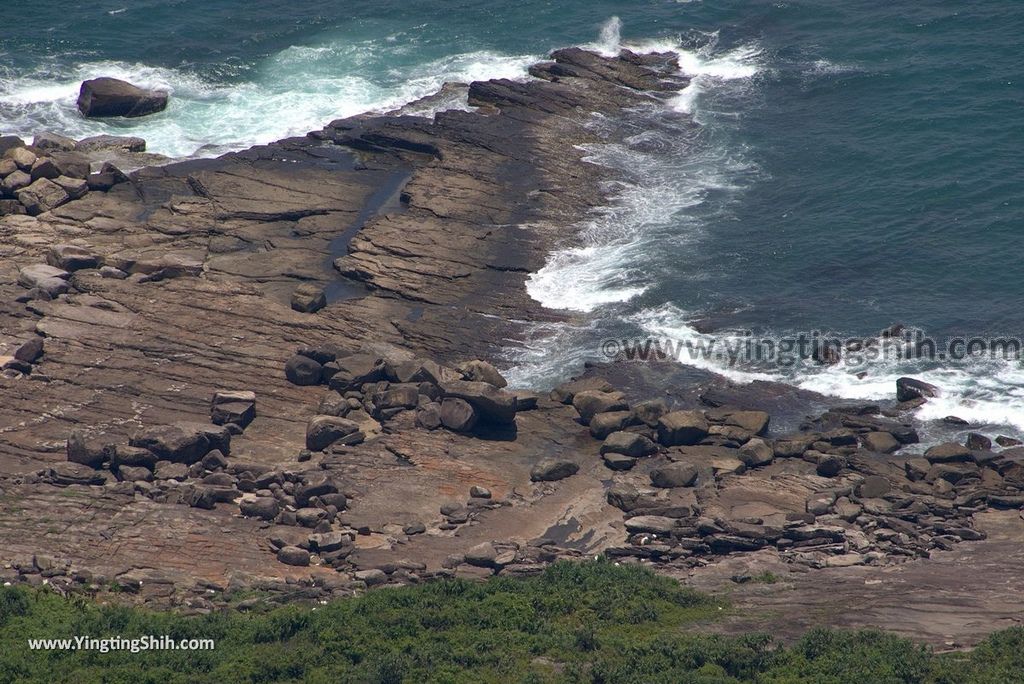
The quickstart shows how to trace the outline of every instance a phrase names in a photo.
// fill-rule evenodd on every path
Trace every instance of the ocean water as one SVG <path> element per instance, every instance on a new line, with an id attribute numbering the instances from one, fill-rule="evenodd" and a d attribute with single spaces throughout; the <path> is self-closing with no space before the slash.
<path id="1" fill-rule="evenodd" d="M 500 77 L 526 78 L 526 66 L 553 48 L 576 44 L 612 53 L 620 47 L 676 50 L 692 84 L 664 107 L 645 108 L 589 122 L 609 140 L 585 150 L 590 160 L 620 171 L 605 207 L 579 220 L 578 238 L 555 252 L 528 284 L 531 296 L 570 315 L 569 323 L 535 329 L 525 345 L 507 351 L 519 384 L 549 384 L 579 369 L 584 360 L 602 358 L 606 341 L 649 337 L 707 345 L 751 338 L 785 339 L 817 331 L 845 338 L 871 336 L 899 321 L 939 339 L 1024 336 L 1024 215 L 1020 195 L 1024 181 L 1024 5 L 1014 1 L 890 3 L 819 0 L 692 0 L 481 2 L 257 0 L 97 0 L 93 2 L 7 0 L 0 28 L 0 133 L 133 134 L 147 138 L 150 151 L 176 156 L 210 155 L 312 130 L 341 115 L 387 110 L 436 91 L 444 82 Z M 868 399 L 892 398 L 897 376 L 911 374 L 941 386 L 944 396 L 925 405 L 923 418 L 957 415 L 995 432 L 1024 432 L 1024 370 L 1015 359 L 893 360 L 823 368 L 813 363 L 732 362 L 684 355 L 683 362 L 714 369 L 740 381 L 768 377 L 839 396 Z M 79 81 L 103 73 L 172 91 L 172 104 L 165 113 L 133 121 L 84 121 L 73 108 Z"/>

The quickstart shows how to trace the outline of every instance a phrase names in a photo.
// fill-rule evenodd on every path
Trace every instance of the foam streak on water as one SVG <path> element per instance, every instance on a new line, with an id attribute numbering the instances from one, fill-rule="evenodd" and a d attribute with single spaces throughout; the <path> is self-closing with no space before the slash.
<path id="1" fill-rule="evenodd" d="M 0 74 L 0 119 L 5 133 L 31 138 L 38 131 L 52 131 L 78 138 L 99 134 L 136 135 L 147 139 L 148 151 L 177 157 L 195 154 L 217 154 L 319 129 L 333 119 L 362 113 L 387 111 L 436 92 L 445 82 L 464 82 L 493 78 L 526 78 L 526 68 L 538 57 L 481 51 L 453 55 L 397 71 L 386 71 L 389 46 L 349 44 L 290 48 L 264 61 L 253 79 L 231 84 L 206 80 L 189 71 L 107 61 L 83 63 L 70 70 L 66 66 L 44 65 L 31 73 L 9 78 Z M 78 114 L 75 103 L 81 81 L 103 75 L 123 79 L 144 87 L 170 91 L 171 103 L 165 112 L 145 118 L 128 120 L 86 120 Z"/>

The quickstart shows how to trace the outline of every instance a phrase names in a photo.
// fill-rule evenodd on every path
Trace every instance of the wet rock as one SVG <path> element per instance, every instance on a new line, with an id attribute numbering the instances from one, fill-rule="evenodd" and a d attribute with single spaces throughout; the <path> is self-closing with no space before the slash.
<path id="1" fill-rule="evenodd" d="M 498 388 L 504 388 L 508 385 L 507 381 L 493 365 L 485 361 L 479 360 L 472 360 L 459 365 L 458 368 L 465 380 L 475 382 L 484 382 Z"/>
<path id="2" fill-rule="evenodd" d="M 675 411 L 661 417 L 658 422 L 658 442 L 665 446 L 692 445 L 697 444 L 707 436 L 709 426 L 702 413 L 695 411 Z"/>
<path id="3" fill-rule="evenodd" d="M 133 118 L 150 115 L 164 110 L 168 103 L 168 94 L 163 91 L 146 90 L 125 81 L 109 77 L 102 77 L 85 81 L 81 85 L 77 102 L 77 106 L 82 115 L 88 118 L 119 117 Z"/>
<path id="4" fill-rule="evenodd" d="M 441 424 L 448 429 L 458 432 L 471 432 L 477 423 L 479 417 L 473 407 L 465 400 L 454 398 L 446 398 L 441 402 L 439 415 Z"/>
<path id="5" fill-rule="evenodd" d="M 920 380 L 908 377 L 902 377 L 896 380 L 897 388 L 897 401 L 903 402 L 936 397 L 940 395 L 940 391 L 938 387 Z"/>
<path id="6" fill-rule="evenodd" d="M 292 566 L 307 567 L 310 563 L 311 556 L 309 552 L 296 546 L 285 546 L 277 551 L 277 559 L 282 563 Z"/>
<path id="7" fill-rule="evenodd" d="M 326 296 L 323 289 L 318 285 L 311 283 L 302 283 L 293 291 L 291 299 L 291 308 L 296 311 L 304 313 L 314 313 L 322 309 L 327 305 Z"/>
<path id="8" fill-rule="evenodd" d="M 966 448 L 972 451 L 983 451 L 991 449 L 992 445 L 992 441 L 986 436 L 979 433 L 968 433 L 965 444 Z"/>
<path id="9" fill-rule="evenodd" d="M 323 366 L 314 360 L 305 356 L 296 354 L 289 358 L 285 365 L 285 376 L 289 382 L 296 385 L 303 386 L 310 386 L 320 384 L 323 373 Z"/>
<path id="10" fill-rule="evenodd" d="M 579 466 L 574 462 L 562 459 L 546 458 L 535 465 L 531 470 L 530 476 L 532 481 L 536 482 L 549 481 L 557 481 L 570 477 L 578 472 Z"/>
<path id="11" fill-rule="evenodd" d="M 694 466 L 683 463 L 675 463 L 652 470 L 650 474 L 650 478 L 653 485 L 662 488 L 674 488 L 691 486 L 696 482 L 698 471 Z"/>
<path id="12" fill-rule="evenodd" d="M 38 157 L 32 167 L 30 175 L 33 181 L 38 180 L 43 178 L 51 180 L 58 178 L 61 174 L 59 169 L 53 160 L 48 157 Z"/>
<path id="13" fill-rule="evenodd" d="M 1006 436 L 1001 435 L 996 437 L 995 441 L 999 446 L 1006 447 L 1013 447 L 1022 445 L 1024 443 L 1020 440 Z"/>
<path id="14" fill-rule="evenodd" d="M 349 419 L 332 416 L 316 416 L 307 424 L 306 439 L 306 448 L 312 451 L 322 451 L 336 442 L 359 434 L 359 424 Z"/>
<path id="15" fill-rule="evenodd" d="M 600 454 L 616 453 L 635 458 L 647 456 L 657 452 L 658 446 L 644 435 L 632 432 L 618 431 L 608 435 L 600 449 Z"/>

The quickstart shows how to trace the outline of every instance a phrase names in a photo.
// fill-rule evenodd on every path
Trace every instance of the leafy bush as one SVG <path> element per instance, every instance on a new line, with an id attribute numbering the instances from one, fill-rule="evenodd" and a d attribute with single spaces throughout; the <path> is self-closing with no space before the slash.
<path id="1" fill-rule="evenodd" d="M 907 640 L 875 631 L 849 632 L 814 630 L 786 649 L 765 635 L 730 637 L 701 634 L 695 626 L 721 614 L 721 603 L 636 566 L 617 566 L 609 562 L 557 563 L 538 577 L 522 579 L 496 578 L 487 582 L 445 581 L 404 588 L 382 590 L 316 607 L 290 606 L 259 613 L 222 612 L 194 618 L 121 606 L 101 606 L 79 599 L 63 599 L 50 592 L 20 588 L 0 588 L 0 682 L 152 683 L 233 682 L 478 682 L 699 683 L 756 682 L 760 684 L 914 682 L 941 684 L 1016 681 L 1024 669 L 1024 629 L 1013 629 L 993 635 L 970 654 L 937 655 Z M 216 639 L 214 651 L 31 651 L 27 639 L 77 636 L 132 638 L 145 635 Z"/>

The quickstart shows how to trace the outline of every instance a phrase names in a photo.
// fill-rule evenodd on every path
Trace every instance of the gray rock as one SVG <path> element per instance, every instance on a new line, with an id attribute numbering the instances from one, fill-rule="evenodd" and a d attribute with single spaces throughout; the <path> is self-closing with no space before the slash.
<path id="1" fill-rule="evenodd" d="M 240 511 L 243 516 L 255 518 L 268 521 L 275 519 L 280 511 L 280 506 L 278 502 L 275 498 L 266 496 L 254 496 L 246 495 L 239 502 Z"/>
<path id="2" fill-rule="evenodd" d="M 93 269 L 98 267 L 100 263 L 100 257 L 86 248 L 80 246 L 64 244 L 50 246 L 47 255 L 47 263 L 51 266 L 69 272 L 85 269 Z"/>
<path id="3" fill-rule="evenodd" d="M 93 468 L 98 468 L 113 458 L 116 448 L 103 437 L 91 437 L 77 430 L 72 432 L 67 441 L 66 448 L 67 460 L 72 463 L 83 465 Z"/>
<path id="4" fill-rule="evenodd" d="M 37 336 L 25 342 L 16 348 L 13 355 L 16 360 L 30 364 L 34 364 L 43 356 L 44 350 L 44 338 Z"/>
<path id="5" fill-rule="evenodd" d="M 216 425 L 223 425 L 232 424 L 237 425 L 243 428 L 249 425 L 255 417 L 255 404 L 248 402 L 229 402 L 215 404 L 211 409 L 211 421 Z"/>
<path id="6" fill-rule="evenodd" d="M 954 442 L 948 442 L 933 446 L 926 451 L 924 456 L 929 462 L 934 463 L 967 462 L 972 461 L 971 450 L 964 446 Z"/>
<path id="7" fill-rule="evenodd" d="M 118 117 L 132 118 L 150 115 L 164 110 L 168 103 L 168 92 L 147 90 L 122 80 L 108 77 L 101 77 L 88 80 L 82 83 L 77 103 L 79 111 L 87 118 Z"/>
<path id="8" fill-rule="evenodd" d="M 420 427 L 430 430 L 438 429 L 442 424 L 441 409 L 441 405 L 436 402 L 430 402 L 420 407 L 416 414 L 416 424 Z"/>
<path id="9" fill-rule="evenodd" d="M 71 276 L 67 271 L 44 264 L 31 264 L 20 269 L 18 280 L 19 284 L 29 289 L 37 289 L 46 293 L 52 298 L 67 292 L 69 287 L 66 281 Z"/>
<path id="10" fill-rule="evenodd" d="M 631 409 L 634 419 L 638 424 L 641 423 L 653 428 L 656 427 L 660 418 L 668 413 L 669 409 L 666 401 L 662 399 L 655 399 L 636 403 Z"/>
<path id="11" fill-rule="evenodd" d="M 59 177 L 61 174 L 59 169 L 54 161 L 48 157 L 38 157 L 32 167 L 30 174 L 33 181 L 43 178 L 53 180 Z"/>
<path id="12" fill-rule="evenodd" d="M 300 507 L 305 507 L 309 505 L 311 499 L 315 497 L 323 497 L 327 495 L 336 494 L 339 490 L 336 482 L 328 476 L 324 475 L 309 480 L 304 483 L 296 490 L 295 495 L 296 504 Z"/>
<path id="13" fill-rule="evenodd" d="M 484 542 L 468 550 L 464 557 L 465 563 L 479 567 L 493 567 L 497 558 L 497 551 L 491 542 Z"/>
<path id="14" fill-rule="evenodd" d="M 615 432 L 621 431 L 631 423 L 632 415 L 630 411 L 616 411 L 596 414 L 589 422 L 590 434 L 597 439 L 603 439 Z"/>
<path id="15" fill-rule="evenodd" d="M 693 486 L 697 478 L 698 472 L 694 466 L 683 463 L 675 463 L 652 470 L 650 474 L 650 478 L 653 485 L 662 488 L 672 488 Z"/>
<path id="16" fill-rule="evenodd" d="M 6 194 L 12 196 L 22 189 L 28 187 L 32 182 L 32 178 L 27 172 L 16 170 L 4 178 L 0 186 Z"/>
<path id="17" fill-rule="evenodd" d="M 296 354 L 289 358 L 285 365 L 285 376 L 287 380 L 293 384 L 301 386 L 311 386 L 320 384 L 323 373 L 323 366 L 316 361 L 308 357 Z"/>
<path id="18" fill-rule="evenodd" d="M 34 216 L 54 209 L 64 204 L 70 200 L 68 193 L 60 186 L 47 178 L 40 178 L 27 187 L 16 192 L 17 199 L 25 206 L 28 214 Z"/>
<path id="19" fill-rule="evenodd" d="M 661 417 L 658 422 L 658 441 L 665 446 L 690 445 L 696 444 L 707 436 L 709 427 L 703 415 L 697 411 L 675 411 Z"/>
<path id="20" fill-rule="evenodd" d="M 306 439 L 306 448 L 312 451 L 321 451 L 338 441 L 359 433 L 359 425 L 353 421 L 333 416 L 316 416 L 307 424 Z"/>
<path id="21" fill-rule="evenodd" d="M 462 399 L 472 405 L 482 421 L 502 425 L 514 424 L 517 407 L 515 395 L 511 393 L 484 382 L 458 381 L 450 381 L 442 384 L 441 388 L 446 398 Z"/>
<path id="22" fill-rule="evenodd" d="M 847 461 L 842 455 L 825 453 L 819 456 L 816 465 L 816 471 L 818 475 L 825 477 L 836 477 L 847 465 Z"/>
<path id="23" fill-rule="evenodd" d="M 492 495 L 491 491 L 484 487 L 475 485 L 470 488 L 470 498 L 487 499 L 491 499 Z"/>
<path id="24" fill-rule="evenodd" d="M 230 433 L 223 428 L 205 424 L 186 422 L 171 425 L 147 428 L 134 435 L 130 441 L 131 446 L 139 447 L 150 450 L 160 459 L 190 465 L 199 461 L 208 453 L 215 448 L 227 454 L 230 449 Z"/>
<path id="25" fill-rule="evenodd" d="M 18 168 L 24 172 L 29 173 L 37 159 L 37 155 L 31 151 L 23 147 L 9 148 L 4 154 L 4 157 L 13 160 Z"/>
<path id="26" fill-rule="evenodd" d="M 144 481 L 148 482 L 153 480 L 153 472 L 147 468 L 138 466 L 120 466 L 117 472 L 119 479 L 127 482 Z"/>
<path id="27" fill-rule="evenodd" d="M 613 391 L 612 385 L 605 379 L 594 377 L 589 377 L 570 381 L 558 386 L 551 392 L 550 397 L 553 401 L 564 404 L 572 404 L 577 393 L 585 391 L 590 391 L 609 392 Z"/>
<path id="28" fill-rule="evenodd" d="M 608 435 L 600 449 L 601 454 L 616 453 L 635 458 L 647 456 L 657 452 L 658 446 L 644 435 L 632 432 L 618 431 Z"/>
<path id="29" fill-rule="evenodd" d="M 60 175 L 53 179 L 54 183 L 61 187 L 68 195 L 71 200 L 79 199 L 85 196 L 89 190 L 89 186 L 87 181 L 83 179 L 75 178 L 63 175 Z"/>
<path id="30" fill-rule="evenodd" d="M 548 481 L 557 481 L 570 477 L 578 472 L 579 466 L 574 462 L 562 459 L 546 458 L 536 464 L 531 470 L 531 480 L 535 482 Z"/>
<path id="31" fill-rule="evenodd" d="M 651 515 L 642 515 L 627 519 L 624 524 L 628 533 L 651 533 L 663 535 L 671 535 L 672 531 L 677 528 L 677 521 L 673 518 Z"/>
<path id="32" fill-rule="evenodd" d="M 307 567 L 310 563 L 311 556 L 309 552 L 296 546 L 285 546 L 277 551 L 277 559 L 282 563 L 292 566 Z"/>
<path id="33" fill-rule="evenodd" d="M 32 146 L 41 150 L 54 150 L 69 151 L 73 150 L 76 144 L 75 140 L 65 136 L 50 132 L 42 132 L 35 135 L 33 141 Z"/>
<path id="34" fill-rule="evenodd" d="M 608 412 L 628 411 L 629 407 L 623 396 L 620 392 L 606 392 L 594 390 L 585 390 L 576 393 L 572 401 L 573 406 L 579 414 L 581 422 L 588 426 L 596 414 Z"/>
<path id="35" fill-rule="evenodd" d="M 458 368 L 465 380 L 475 382 L 484 382 L 498 388 L 503 388 L 507 386 L 507 381 L 493 365 L 485 361 L 479 360 L 472 360 L 459 365 Z"/>
<path id="36" fill-rule="evenodd" d="M 347 391 L 360 390 L 363 384 L 378 382 L 385 379 L 386 364 L 379 356 L 368 354 L 354 354 L 335 360 L 337 367 L 329 382 L 330 388 L 342 394 Z"/>
<path id="37" fill-rule="evenodd" d="M 901 443 L 891 434 L 887 432 L 869 432 L 862 437 L 862 442 L 865 448 L 873 452 L 886 454 L 895 452 L 901 447 Z"/>
<path id="38" fill-rule="evenodd" d="M 609 452 L 602 455 L 602 459 L 608 468 L 615 471 L 624 471 L 632 469 L 637 464 L 637 458 L 614 452 Z"/>
<path id="39" fill-rule="evenodd" d="M 372 569 L 361 570 L 354 573 L 354 577 L 356 580 L 364 582 L 368 586 L 374 586 L 386 583 L 387 581 L 387 574 L 382 570 L 374 568 Z"/>
<path id="40" fill-rule="evenodd" d="M 168 461 L 159 461 L 156 465 L 154 471 L 154 475 L 157 480 L 171 480 L 182 481 L 188 477 L 189 467 L 182 463 L 176 463 Z"/>
<path id="41" fill-rule="evenodd" d="M 114 448 L 111 460 L 111 465 L 112 469 L 119 469 L 122 467 L 142 467 L 150 470 L 154 469 L 158 460 L 155 454 L 143 448 L 124 445 L 118 445 Z"/>
<path id="42" fill-rule="evenodd" d="M 440 404 L 440 421 L 444 427 L 457 432 L 470 432 L 476 426 L 478 418 L 476 411 L 468 402 L 461 399 L 451 398 L 445 398 Z"/>
<path id="43" fill-rule="evenodd" d="M 868 475 L 860 484 L 857 489 L 857 494 L 862 498 L 879 498 L 890 492 L 892 488 L 890 482 L 884 477 L 876 475 Z"/>
<path id="44" fill-rule="evenodd" d="M 774 451 L 771 445 L 759 438 L 755 438 L 750 440 L 739 449 L 738 454 L 739 459 L 743 464 L 749 468 L 760 467 L 770 464 L 774 459 Z"/>
<path id="45" fill-rule="evenodd" d="M 327 302 L 324 290 L 318 285 L 311 283 L 302 283 L 293 292 L 291 299 L 291 308 L 296 311 L 304 313 L 314 313 L 324 308 Z"/>
<path id="46" fill-rule="evenodd" d="M 128 136 L 98 135 L 83 139 L 77 142 L 75 148 L 76 152 L 84 153 L 102 151 L 108 151 L 130 153 L 144 152 L 146 148 L 146 141 L 140 137 Z M 115 182 L 123 182 L 121 179 Z M 109 171 L 105 173 L 113 173 Z"/>
<path id="47" fill-rule="evenodd" d="M 939 396 L 941 392 L 937 386 L 909 377 L 902 377 L 896 380 L 897 388 L 897 401 L 902 402 L 912 401 L 918 399 L 925 399 Z"/>

